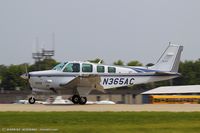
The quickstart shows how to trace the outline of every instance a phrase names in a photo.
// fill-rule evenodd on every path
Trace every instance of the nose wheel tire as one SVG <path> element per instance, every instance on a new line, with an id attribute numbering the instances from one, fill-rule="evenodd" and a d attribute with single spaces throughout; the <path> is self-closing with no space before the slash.
<path id="1" fill-rule="evenodd" d="M 28 101 L 29 101 L 30 104 L 34 104 L 36 100 L 34 97 L 30 97 Z"/>
<path id="2" fill-rule="evenodd" d="M 87 100 L 87 98 L 85 97 L 81 97 L 78 95 L 74 95 L 72 98 L 72 102 L 75 104 L 79 104 L 83 105 L 86 104 Z"/>

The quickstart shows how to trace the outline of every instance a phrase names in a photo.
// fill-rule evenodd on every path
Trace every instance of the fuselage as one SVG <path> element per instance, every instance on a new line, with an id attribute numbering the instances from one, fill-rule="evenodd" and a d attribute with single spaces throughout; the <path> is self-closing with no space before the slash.
<path id="1" fill-rule="evenodd" d="M 156 74 L 156 72 L 160 72 L 161 71 L 152 70 L 145 67 L 141 67 L 117 66 L 98 64 L 88 62 L 72 61 L 70 62 L 60 63 L 51 70 L 42 71 L 30 72 L 29 73 L 29 82 L 32 88 L 34 89 L 43 90 L 43 91 L 48 90 L 51 88 L 58 89 L 68 89 L 62 86 L 68 83 L 74 79 L 79 76 L 96 75 L 100 76 L 100 85 L 104 88 L 102 89 L 118 88 L 116 87 L 132 86 L 137 84 L 141 84 L 151 82 L 160 81 L 174 78 L 179 76 L 179 74 L 178 73 L 170 74 Z"/>

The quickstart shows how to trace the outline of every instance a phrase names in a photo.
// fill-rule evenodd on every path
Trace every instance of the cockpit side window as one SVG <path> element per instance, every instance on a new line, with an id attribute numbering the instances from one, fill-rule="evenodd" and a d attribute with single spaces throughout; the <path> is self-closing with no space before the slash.
<path id="1" fill-rule="evenodd" d="M 63 71 L 64 72 L 80 72 L 80 64 L 78 63 L 69 63 L 69 65 L 68 63 Z"/>
<path id="2" fill-rule="evenodd" d="M 61 71 L 65 65 L 67 63 L 61 63 L 57 65 L 52 69 L 54 70 Z"/>
<path id="3" fill-rule="evenodd" d="M 92 72 L 93 70 L 93 65 L 84 63 L 82 65 L 82 72 Z"/>

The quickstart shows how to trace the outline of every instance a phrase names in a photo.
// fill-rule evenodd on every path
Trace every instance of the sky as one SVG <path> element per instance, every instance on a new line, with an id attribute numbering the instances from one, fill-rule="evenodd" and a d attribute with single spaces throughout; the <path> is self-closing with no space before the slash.
<path id="1" fill-rule="evenodd" d="M 184 49 L 181 60 L 195 60 L 199 59 L 200 53 L 200 0 L 0 0 L 0 64 L 10 65 L 11 64 L 34 63 L 31 53 L 40 48 L 52 49 L 52 34 L 55 33 L 55 49 L 56 53 L 54 58 L 58 61 L 63 62 L 69 60 L 78 60 L 82 61 L 100 58 L 104 60 L 106 64 L 110 64 L 119 59 L 123 60 L 126 63 L 132 60 L 137 60 L 144 64 L 156 62 L 170 42 L 176 44 L 183 45 Z M 36 38 L 38 38 L 38 46 L 36 46 Z"/>

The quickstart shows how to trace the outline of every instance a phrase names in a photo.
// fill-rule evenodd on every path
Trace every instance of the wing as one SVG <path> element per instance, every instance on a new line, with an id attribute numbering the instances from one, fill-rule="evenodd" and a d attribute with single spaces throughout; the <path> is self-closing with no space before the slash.
<path id="1" fill-rule="evenodd" d="M 59 85 L 65 88 L 73 89 L 77 89 L 78 93 L 81 95 L 87 95 L 85 94 L 90 92 L 90 91 L 95 89 L 100 91 L 104 92 L 103 86 L 100 85 L 101 79 L 99 75 L 94 75 L 95 74 L 91 75 L 82 75 L 75 78 L 69 82 L 65 84 L 63 84 Z"/>

